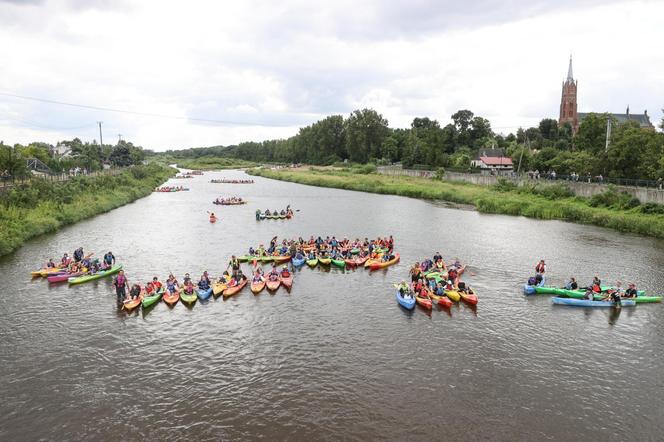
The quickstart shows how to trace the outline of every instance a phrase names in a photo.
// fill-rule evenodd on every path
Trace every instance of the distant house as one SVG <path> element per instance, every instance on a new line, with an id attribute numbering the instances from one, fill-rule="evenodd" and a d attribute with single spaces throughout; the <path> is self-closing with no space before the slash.
<path id="1" fill-rule="evenodd" d="M 512 158 L 505 156 L 504 150 L 500 148 L 490 148 L 488 149 L 480 149 L 475 159 L 471 161 L 471 167 L 478 168 L 480 169 L 482 174 L 488 174 L 495 175 L 508 174 L 513 171 L 513 167 Z"/>
<path id="2" fill-rule="evenodd" d="M 58 143 L 55 147 L 52 148 L 51 152 L 54 157 L 58 158 L 67 157 L 71 156 L 71 148 L 66 145 L 62 143 Z"/>

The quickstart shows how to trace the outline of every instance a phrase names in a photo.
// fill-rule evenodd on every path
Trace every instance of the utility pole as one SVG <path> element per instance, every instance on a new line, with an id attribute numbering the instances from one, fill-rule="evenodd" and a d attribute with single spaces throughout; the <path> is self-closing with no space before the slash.
<path id="1" fill-rule="evenodd" d="M 118 134 L 118 143 L 119 145 L 122 140 L 122 134 Z"/>
<path id="2" fill-rule="evenodd" d="M 102 130 L 102 121 L 98 121 L 99 130 L 100 140 L 100 148 L 103 148 Z"/>
<path id="3" fill-rule="evenodd" d="M 611 119 L 609 116 L 607 119 L 606 142 L 605 140 L 605 151 L 609 152 L 608 151 L 611 133 Z"/>

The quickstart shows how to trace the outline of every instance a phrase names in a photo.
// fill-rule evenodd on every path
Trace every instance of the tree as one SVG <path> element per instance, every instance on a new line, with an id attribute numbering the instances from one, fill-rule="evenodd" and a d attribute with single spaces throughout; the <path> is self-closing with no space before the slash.
<path id="1" fill-rule="evenodd" d="M 574 145 L 577 149 L 591 152 L 597 154 L 603 152 L 605 148 L 606 140 L 607 122 L 608 118 L 612 118 L 612 123 L 613 127 L 617 126 L 615 119 L 607 114 L 601 114 L 589 113 L 582 121 L 574 138 Z"/>
<path id="2" fill-rule="evenodd" d="M 471 143 L 471 139 L 469 131 L 474 115 L 470 110 L 459 110 L 451 116 L 452 120 L 453 120 L 457 135 L 457 139 L 458 145 L 463 146 L 469 146 Z"/>
<path id="3" fill-rule="evenodd" d="M 7 178 L 22 178 L 30 175 L 27 169 L 26 160 L 22 156 L 18 148 L 6 145 L 0 140 L 0 176 Z"/>
<path id="4" fill-rule="evenodd" d="M 352 162 L 365 163 L 370 159 L 374 159 L 381 158 L 381 150 L 383 143 L 389 134 L 388 121 L 374 110 L 370 109 L 354 110 L 345 122 L 346 132 L 346 145 L 349 158 Z"/>
<path id="5" fill-rule="evenodd" d="M 109 159 L 111 163 L 115 166 L 120 167 L 126 167 L 132 164 L 131 153 L 129 148 L 124 144 L 118 144 L 113 150 L 111 154 Z"/>
<path id="6" fill-rule="evenodd" d="M 614 177 L 621 177 L 639 179 L 657 179 L 660 175 L 660 160 L 664 154 L 664 143 L 662 135 L 650 130 L 645 130 L 639 127 L 638 123 L 632 121 L 618 126 L 614 130 L 607 154 L 607 175 Z"/>
<path id="7" fill-rule="evenodd" d="M 538 127 L 541 134 L 544 139 L 554 141 L 558 139 L 558 125 L 557 120 L 548 118 L 541 120 Z"/>

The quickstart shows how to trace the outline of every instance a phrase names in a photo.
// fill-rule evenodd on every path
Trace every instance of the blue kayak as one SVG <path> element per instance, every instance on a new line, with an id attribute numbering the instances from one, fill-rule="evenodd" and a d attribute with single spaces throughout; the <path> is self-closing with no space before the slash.
<path id="1" fill-rule="evenodd" d="M 629 306 L 633 306 L 636 304 L 634 300 L 628 299 L 621 299 L 620 304 L 621 305 L 617 305 L 613 302 L 609 301 L 599 301 L 583 299 L 552 297 L 552 304 L 563 305 L 575 306 L 588 307 L 603 307 L 605 308 L 610 307 Z"/>
<path id="2" fill-rule="evenodd" d="M 197 289 L 196 291 L 199 299 L 204 300 L 208 299 L 212 293 L 213 290 L 212 287 L 211 287 L 206 290 Z"/>
<path id="3" fill-rule="evenodd" d="M 545 279 L 546 279 L 543 274 L 542 280 L 541 282 L 535 285 L 530 285 L 526 283 L 524 286 L 523 290 L 525 295 L 532 295 L 536 294 L 536 287 L 543 287 L 545 284 Z"/>
<path id="4" fill-rule="evenodd" d="M 399 290 L 397 290 L 396 293 L 396 299 L 399 305 L 409 310 L 413 310 L 415 308 L 416 302 L 415 297 L 405 298 L 402 296 Z"/>
<path id="5" fill-rule="evenodd" d="M 306 260 L 305 256 L 300 259 L 296 258 L 298 257 L 293 257 L 291 261 L 294 267 L 300 267 L 305 264 Z"/>

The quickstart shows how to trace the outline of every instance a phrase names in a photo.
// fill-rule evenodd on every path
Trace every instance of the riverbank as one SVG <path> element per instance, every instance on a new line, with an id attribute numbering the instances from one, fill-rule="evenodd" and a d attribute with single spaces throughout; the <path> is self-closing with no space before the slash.
<path id="1" fill-rule="evenodd" d="M 239 159 L 219 157 L 199 157 L 201 158 L 183 159 L 173 159 L 172 163 L 176 163 L 178 167 L 187 169 L 198 170 L 213 170 L 236 169 L 243 169 L 257 166 L 257 164 L 252 162 L 246 161 Z"/>
<path id="2" fill-rule="evenodd" d="M 155 164 L 145 165 L 135 166 L 117 175 L 92 177 L 80 176 L 61 183 L 53 183 L 47 180 L 34 180 L 27 184 L 22 184 L 11 190 L 0 194 L 0 256 L 8 254 L 17 249 L 28 240 L 42 234 L 54 232 L 62 227 L 127 204 L 150 194 L 154 188 L 176 173 L 174 169 Z"/>
<path id="3" fill-rule="evenodd" d="M 310 185 L 385 194 L 390 194 L 432 200 L 439 200 L 472 206 L 480 212 L 521 216 L 546 220 L 552 219 L 611 228 L 619 231 L 655 237 L 664 238 L 664 215 L 660 214 L 644 213 L 645 205 L 626 209 L 591 206 L 591 199 L 567 196 L 562 192 L 554 192 L 540 194 L 498 186 L 491 187 L 425 178 L 356 173 L 349 171 L 329 169 L 300 168 L 298 169 L 252 169 L 247 172 L 253 175 Z"/>

